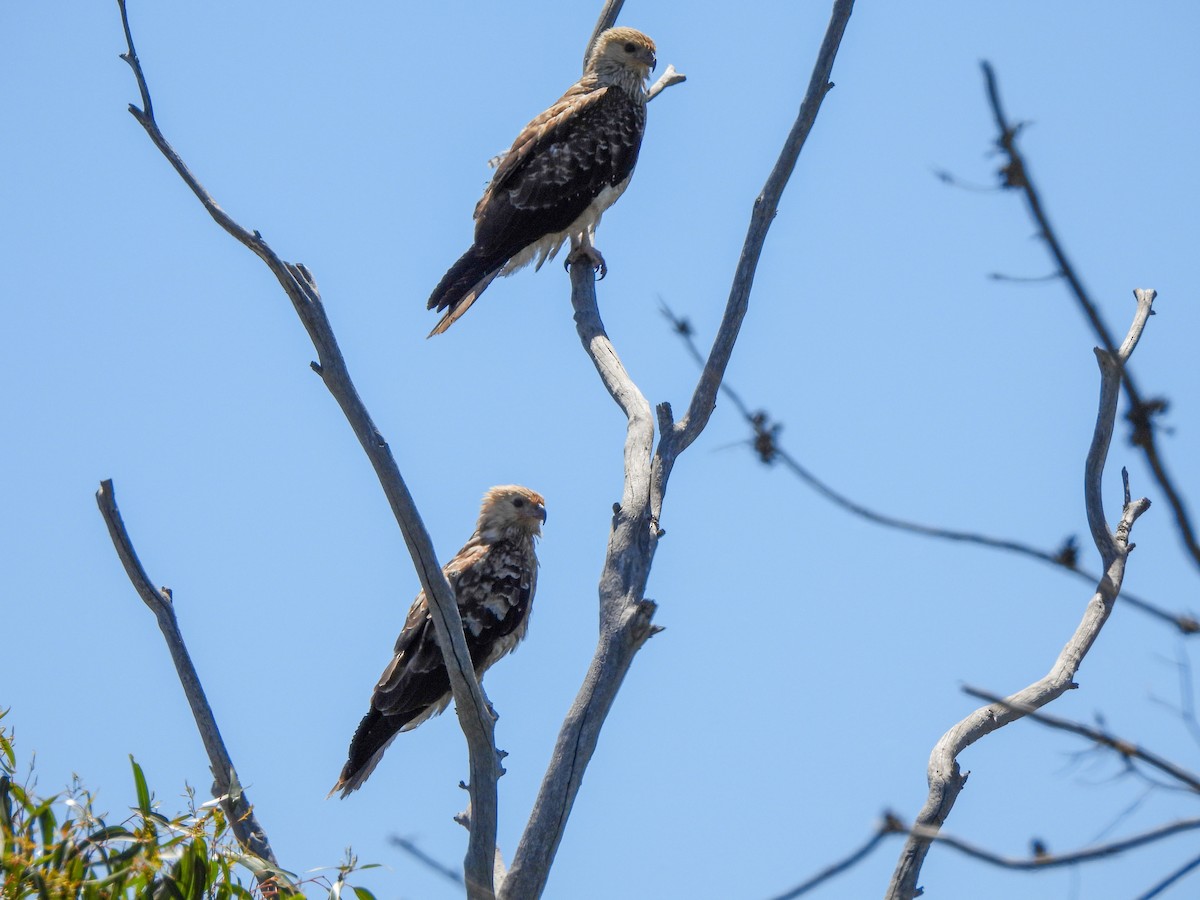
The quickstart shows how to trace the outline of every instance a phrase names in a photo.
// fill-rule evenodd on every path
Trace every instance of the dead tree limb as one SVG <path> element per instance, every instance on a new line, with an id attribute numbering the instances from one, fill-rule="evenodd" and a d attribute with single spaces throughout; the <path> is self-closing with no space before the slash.
<path id="1" fill-rule="evenodd" d="M 276 277 L 310 336 L 319 360 L 311 365 L 338 403 L 373 466 L 403 536 L 430 607 L 454 695 L 456 712 L 469 747 L 471 826 L 465 868 L 469 897 L 492 897 L 497 813 L 496 783 L 501 769 L 494 741 L 494 724 L 485 696 L 474 674 L 454 596 L 437 560 L 432 543 L 388 445 L 373 422 L 354 385 L 328 319 L 315 281 L 304 265 L 281 260 L 257 231 L 248 231 L 225 212 L 199 182 L 161 132 L 154 115 L 146 78 L 134 47 L 125 0 L 118 1 L 129 50 L 121 56 L 132 68 L 141 93 L 142 108 L 130 104 L 129 111 L 211 216 L 230 235 L 261 259 Z"/>
<path id="2" fill-rule="evenodd" d="M 755 202 L 745 245 L 735 275 L 722 324 L 684 419 L 674 423 L 669 404 L 660 404 L 656 412 L 662 436 L 654 449 L 655 418 L 647 400 L 628 375 L 605 332 L 596 303 L 594 272 L 583 262 L 571 266 L 572 299 L 578 335 L 603 384 L 628 419 L 624 449 L 625 473 L 621 502 L 615 506 L 606 559 L 600 581 L 600 637 L 595 657 L 558 736 L 552 759 L 500 894 L 501 898 L 535 898 L 541 895 L 585 770 L 595 750 L 601 726 L 638 649 L 653 632 L 654 603 L 645 598 L 645 589 L 661 530 L 659 524 L 666 485 L 675 460 L 702 432 L 715 406 L 716 393 L 747 310 L 755 269 L 779 200 L 826 93 L 832 86 L 829 80 L 836 53 L 853 7 L 852 0 L 837 0 L 796 122 L 762 193 Z"/>
<path id="3" fill-rule="evenodd" d="M 934 748 L 928 766 L 929 794 L 899 859 L 886 895 L 889 900 L 912 900 L 918 893 L 918 877 L 932 840 L 948 816 L 967 779 L 958 767 L 957 756 L 974 742 L 1024 715 L 1021 709 L 1042 707 L 1075 686 L 1073 679 L 1084 657 L 1097 639 L 1114 606 L 1121 587 L 1126 560 L 1133 547 L 1128 535 L 1135 521 L 1149 506 L 1148 499 L 1131 500 L 1127 475 L 1124 471 L 1124 505 L 1116 529 L 1110 531 L 1105 519 L 1102 498 L 1102 476 L 1114 426 L 1122 372 L 1152 312 L 1155 291 L 1136 290 L 1137 310 L 1125 340 L 1115 354 L 1096 348 L 1096 356 L 1101 372 L 1100 400 L 1094 432 L 1085 465 L 1084 491 L 1089 525 L 1105 570 L 1078 626 L 1047 675 L 998 704 L 990 704 L 973 712 L 943 735 Z"/>
<path id="4" fill-rule="evenodd" d="M 165 640 L 210 763 L 213 778 L 212 793 L 219 803 L 240 846 L 248 853 L 265 862 L 266 867 L 252 866 L 259 882 L 284 885 L 298 893 L 281 871 L 265 832 L 259 823 L 238 777 L 178 625 L 171 590 L 154 587 L 138 557 L 116 502 L 112 479 L 102 481 L 95 497 L 116 551 L 130 581 L 140 597 L 154 615 Z"/>

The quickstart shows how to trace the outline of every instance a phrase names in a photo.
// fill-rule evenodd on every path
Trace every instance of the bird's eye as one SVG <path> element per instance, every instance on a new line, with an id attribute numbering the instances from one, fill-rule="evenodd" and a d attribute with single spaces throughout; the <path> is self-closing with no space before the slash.
<path id="1" fill-rule="evenodd" d="M 630 53 L 634 53 L 637 49 L 635 44 L 631 42 L 627 42 L 624 46 L 625 52 Z"/>
<path id="2" fill-rule="evenodd" d="M 512 502 L 514 507 L 519 508 L 524 507 L 525 503 L 524 499 L 520 498 L 515 498 Z"/>

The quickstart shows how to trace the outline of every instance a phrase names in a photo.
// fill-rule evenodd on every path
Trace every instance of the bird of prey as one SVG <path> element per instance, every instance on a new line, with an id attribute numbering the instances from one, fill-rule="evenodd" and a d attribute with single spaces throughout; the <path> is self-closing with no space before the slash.
<path id="1" fill-rule="evenodd" d="M 655 44 L 648 36 L 632 28 L 618 27 L 603 31 L 592 46 L 582 78 L 523 129 L 502 159 L 474 212 L 475 235 L 473 244 L 447 272 L 428 299 L 428 309 L 447 310 L 429 336 L 442 333 L 464 314 L 497 275 L 506 275 L 536 260 L 537 269 L 570 239 L 572 248 L 567 264 L 584 258 L 603 276 L 608 269 L 592 241 L 602 214 L 626 189 L 639 154 L 646 118 L 646 79 L 656 64 Z"/>
<path id="2" fill-rule="evenodd" d="M 483 498 L 476 530 L 464 547 L 442 569 L 455 595 L 469 652 L 478 678 L 502 656 L 512 651 L 526 633 L 537 577 L 535 542 L 547 517 L 543 496 L 520 485 L 493 486 Z M 350 744 L 348 760 L 330 794 L 340 791 L 343 798 L 363 784 L 397 734 L 412 729 L 445 709 L 452 698 L 450 683 L 424 591 L 413 602 L 391 659 L 375 687 L 369 711 L 358 726 Z"/>

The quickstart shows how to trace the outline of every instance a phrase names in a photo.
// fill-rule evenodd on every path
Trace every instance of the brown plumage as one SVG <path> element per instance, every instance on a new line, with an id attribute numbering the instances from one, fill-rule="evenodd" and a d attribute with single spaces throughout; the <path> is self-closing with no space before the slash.
<path id="1" fill-rule="evenodd" d="M 500 658 L 511 651 L 525 635 L 537 579 L 536 539 L 546 518 L 544 499 L 537 493 L 521 486 L 507 485 L 490 488 L 483 499 L 476 530 L 468 542 L 443 569 L 456 598 L 470 655 L 478 677 Z M 369 711 L 358 726 L 350 744 L 348 760 L 330 794 L 340 791 L 344 798 L 367 779 L 396 735 L 414 728 L 445 709 L 453 696 L 424 591 L 420 592 L 411 607 L 389 663 L 374 690 Z"/>
<path id="2" fill-rule="evenodd" d="M 537 268 L 553 257 L 568 238 L 573 246 L 567 262 L 586 258 L 603 275 L 607 267 L 593 244 L 594 231 L 604 211 L 624 192 L 635 166 L 645 126 L 646 102 L 645 81 L 656 62 L 654 41 L 633 28 L 617 27 L 602 32 L 593 46 L 582 78 L 551 106 L 523 129 L 497 167 L 494 177 L 475 209 L 475 242 L 449 270 L 430 296 L 427 308 L 446 311 L 429 336 L 444 332 L 472 305 L 496 276 L 506 275 L 535 260 Z"/>

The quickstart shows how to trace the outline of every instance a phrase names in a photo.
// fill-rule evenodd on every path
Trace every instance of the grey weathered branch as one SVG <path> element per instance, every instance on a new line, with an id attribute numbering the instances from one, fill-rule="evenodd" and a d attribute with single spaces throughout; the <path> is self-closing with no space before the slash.
<path id="1" fill-rule="evenodd" d="M 667 88 L 686 81 L 686 76 L 676 70 L 673 64 L 668 64 L 662 75 L 657 80 L 647 91 L 647 102 L 651 101 Z"/>
<path id="2" fill-rule="evenodd" d="M 1030 707 L 1013 707 L 1020 710 L 1027 718 L 1049 727 L 1081 736 L 1101 746 L 1112 750 L 1126 760 L 1138 760 L 1174 779 L 1191 791 L 1200 792 L 1200 776 L 1193 772 L 1145 748 L 1130 740 L 1118 737 L 1103 730 L 1078 722 L 1054 716 Z M 995 694 L 970 686 L 963 686 L 964 693 L 990 703 L 1014 706 L 1011 702 Z"/>
<path id="3" fill-rule="evenodd" d="M 1001 172 L 1003 186 L 1021 191 L 1031 216 L 1057 267 L 1057 273 L 1067 284 L 1104 349 L 1111 353 L 1116 353 L 1115 342 L 1095 303 L 1083 285 L 1050 223 L 1040 195 L 1032 180 L 1027 163 L 1017 146 L 1017 138 L 1022 126 L 1010 124 L 1004 112 L 994 71 L 986 60 L 982 65 L 989 102 L 999 133 L 997 144 L 1008 160 Z M 1130 371 L 1127 367 L 1121 373 L 1131 407 L 1125 416 L 1133 427 L 1132 443 L 1142 448 L 1152 472 L 1173 512 L 1182 542 L 1195 563 L 1200 566 L 1200 545 L 1182 495 L 1168 473 L 1156 440 L 1155 417 L 1166 409 L 1166 401 L 1160 398 L 1143 398 Z"/>
<path id="4" fill-rule="evenodd" d="M 829 501 L 853 515 L 882 526 L 926 537 L 971 544 L 1016 553 L 1065 570 L 1094 585 L 1100 576 L 1080 566 L 1074 551 L 1073 538 L 1053 552 L 1018 541 L 972 532 L 929 525 L 878 512 L 840 492 L 819 478 L 783 447 L 778 435 L 782 426 L 761 410 L 753 410 L 726 381 L 721 381 L 720 392 L 728 398 L 753 431 L 753 438 L 747 443 L 764 464 L 781 463 L 799 479 Z M 1185 636 L 1200 634 L 1200 620 L 1187 613 L 1172 613 L 1137 595 L 1123 590 L 1121 597 L 1123 603 L 1173 627 Z M 695 342 L 691 324 L 662 301 L 662 311 L 694 360 L 701 366 L 705 360 Z"/>
<path id="5" fill-rule="evenodd" d="M 1101 372 L 1100 403 L 1085 467 L 1085 499 L 1092 532 L 1105 569 L 1080 623 L 1047 675 L 997 704 L 990 704 L 973 712 L 945 733 L 933 749 L 928 766 L 929 795 L 901 854 L 886 895 L 889 900 L 910 900 L 918 894 L 917 881 L 933 837 L 944 823 L 966 781 L 956 761 L 961 752 L 986 735 L 1022 717 L 1026 708 L 1039 709 L 1074 686 L 1074 676 L 1114 607 L 1122 582 L 1126 560 L 1133 546 L 1128 539 L 1133 523 L 1149 506 L 1148 499 L 1131 500 L 1126 475 L 1124 504 L 1117 528 L 1110 532 L 1104 517 L 1101 490 L 1103 469 L 1111 440 L 1121 382 L 1121 371 L 1133 350 L 1150 314 L 1155 291 L 1137 290 L 1137 310 L 1125 341 L 1115 355 L 1098 349 L 1096 353 Z"/>
<path id="6" fill-rule="evenodd" d="M 154 117 L 147 84 L 134 47 L 124 0 L 118 0 L 129 51 L 121 56 L 134 70 L 142 97 L 142 109 L 131 104 L 128 109 L 219 226 L 261 259 L 277 278 L 310 336 L 319 360 L 311 365 L 338 403 L 370 461 L 402 533 L 430 607 L 451 682 L 458 718 L 469 747 L 472 824 L 465 866 L 470 897 L 492 897 L 497 809 L 496 783 L 501 769 L 494 742 L 494 723 L 486 699 L 473 671 L 454 597 L 439 564 L 430 539 L 388 445 L 373 422 L 352 381 L 321 300 L 315 280 L 303 265 L 282 261 L 257 231 L 245 230 L 216 203 L 165 138 Z"/>
<path id="7" fill-rule="evenodd" d="M 597 649 L 583 683 L 558 735 L 550 764 L 500 894 L 502 900 L 540 897 L 586 768 L 594 752 L 603 723 L 635 655 L 652 633 L 655 604 L 643 596 L 659 533 L 649 511 L 650 456 L 655 426 L 649 404 L 625 371 L 605 333 L 596 304 L 594 274 L 585 262 L 571 266 L 572 300 L 578 332 L 607 390 L 627 416 L 624 483 L 621 503 L 615 510 L 605 563 L 600 582 L 600 631 Z"/>
<path id="8" fill-rule="evenodd" d="M 117 553 L 133 586 L 143 601 L 155 616 L 166 643 L 207 754 L 214 780 L 212 792 L 219 802 L 239 844 L 244 850 L 269 864 L 269 874 L 258 874 L 259 880 L 286 883 L 268 840 L 242 787 L 178 625 L 171 592 L 166 588 L 155 588 L 140 562 L 117 505 L 112 480 L 101 481 L 95 498 Z"/>
<path id="9" fill-rule="evenodd" d="M 657 409 L 662 436 L 656 451 L 654 447 L 655 418 L 646 399 L 625 370 L 604 329 L 597 306 L 594 274 L 584 261 L 571 265 L 572 300 L 578 335 L 603 384 L 628 419 L 624 450 L 625 474 L 621 502 L 615 506 L 606 559 L 600 582 L 600 636 L 592 664 L 559 733 L 552 759 L 500 894 L 501 898 L 535 898 L 541 895 L 586 767 L 594 753 L 600 729 L 638 649 L 655 630 L 651 621 L 656 605 L 643 596 L 660 536 L 659 517 L 667 481 L 677 456 L 698 437 L 711 415 L 716 393 L 746 311 L 756 265 L 780 197 L 827 91 L 832 64 L 853 5 L 849 0 L 837 0 L 799 116 L 762 194 L 758 199 L 711 360 L 702 375 L 687 417 L 676 426 L 667 403 Z M 595 33 L 610 26 L 621 4 L 608 3 Z"/>

